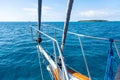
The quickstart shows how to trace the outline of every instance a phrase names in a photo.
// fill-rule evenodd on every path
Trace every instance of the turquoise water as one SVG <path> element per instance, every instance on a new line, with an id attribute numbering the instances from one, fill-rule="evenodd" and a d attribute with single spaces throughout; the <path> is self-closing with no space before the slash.
<path id="1" fill-rule="evenodd" d="M 37 54 L 36 46 L 35 41 L 33 43 L 32 37 L 31 39 L 30 26 L 28 25 L 36 25 L 36 22 L 0 22 L 0 80 L 41 80 L 40 73 L 39 62 Z M 82 40 L 86 56 L 90 70 L 91 75 L 93 80 L 102 80 L 104 79 L 105 67 L 107 58 L 107 54 L 109 49 L 109 41 L 104 41 L 86 38 L 81 38 Z M 75 22 L 71 22 L 69 27 L 69 31 L 77 32 L 78 33 L 88 35 L 101 37 L 112 38 L 120 40 L 120 22 Z M 71 35 L 67 35 L 67 39 L 66 41 L 64 54 L 66 63 L 67 64 L 72 67 L 84 74 L 87 75 L 84 63 L 79 44 L 78 38 L 75 36 Z M 46 22 L 43 24 L 48 24 L 62 29 L 63 27 L 63 22 Z M 43 72 L 45 79 L 49 80 L 50 78 L 49 73 L 47 72 L 44 64 L 42 64 L 43 66 Z M 56 37 L 60 44 L 62 33 L 58 31 L 57 31 Z M 48 31 L 47 31 L 50 35 L 54 36 L 55 32 L 51 29 L 47 28 Z M 119 61 L 115 51 L 115 59 L 116 59 L 118 63 Z M 50 46 L 50 45 L 44 42 L 42 43 L 48 46 L 46 47 Z M 120 45 L 118 42 L 117 44 L 120 49 Z M 44 30 L 44 27 L 42 27 L 42 30 Z M 115 68 L 114 70 L 116 70 L 116 65 Z M 43 39 L 44 41 L 44 36 Z M 44 62 L 43 60 L 42 63 Z"/>

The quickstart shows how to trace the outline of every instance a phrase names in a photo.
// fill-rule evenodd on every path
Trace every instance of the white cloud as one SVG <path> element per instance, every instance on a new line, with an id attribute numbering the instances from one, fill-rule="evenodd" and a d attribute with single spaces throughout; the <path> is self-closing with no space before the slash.
<path id="1" fill-rule="evenodd" d="M 118 10 L 108 9 L 109 8 L 105 9 L 93 10 L 77 11 L 74 11 L 73 9 L 71 17 L 71 21 L 76 21 L 80 19 L 99 19 L 114 20 L 118 20 L 118 18 L 120 15 L 120 11 Z M 60 10 L 56 11 L 55 9 L 48 6 L 43 6 L 42 9 L 42 21 L 64 21 L 65 19 L 66 13 L 64 12 L 58 11 Z M 27 13 L 23 15 L 27 15 L 25 17 L 31 20 L 32 22 L 32 20 L 37 21 L 37 17 L 38 13 L 37 12 L 37 8 L 24 8 L 23 10 Z"/>
<path id="2" fill-rule="evenodd" d="M 24 8 L 23 10 L 27 12 L 28 14 L 35 15 L 37 14 L 37 9 L 35 8 Z"/>
<path id="3" fill-rule="evenodd" d="M 50 15 L 49 14 L 52 10 L 52 8 L 47 6 L 43 6 L 42 9 L 42 16 L 45 17 L 46 15 Z"/>
<path id="4" fill-rule="evenodd" d="M 52 10 L 52 8 L 47 6 L 43 6 L 42 8 L 43 12 L 45 11 Z"/>
<path id="5" fill-rule="evenodd" d="M 118 18 L 120 15 L 120 10 L 111 9 L 107 8 L 104 9 L 92 10 L 78 11 L 77 11 L 73 13 L 73 17 L 75 17 L 74 20 L 85 19 L 100 19 L 113 20 L 120 20 Z M 74 14 L 77 13 L 79 14 Z"/>
<path id="6" fill-rule="evenodd" d="M 106 11 L 102 10 L 87 10 L 89 11 L 84 11 L 80 13 L 80 16 L 89 17 L 104 16 L 110 15 L 111 14 Z"/>
<path id="7" fill-rule="evenodd" d="M 64 15 L 65 15 L 63 11 L 62 13 L 59 11 L 57 12 L 54 10 L 55 9 L 48 6 L 43 6 L 42 9 L 42 21 L 63 21 L 65 17 Z M 35 18 L 33 19 L 37 21 L 38 11 L 37 13 L 37 8 L 24 8 L 23 10 L 25 11 L 27 15 L 26 16 L 26 17 Z"/>
<path id="8" fill-rule="evenodd" d="M 37 20 L 38 13 L 37 8 L 23 8 L 23 9 L 26 13 L 28 17 L 34 17 L 34 20 Z M 46 15 L 50 14 L 49 13 L 52 9 L 52 8 L 47 6 L 43 6 L 42 9 L 42 15 L 43 19 Z"/>

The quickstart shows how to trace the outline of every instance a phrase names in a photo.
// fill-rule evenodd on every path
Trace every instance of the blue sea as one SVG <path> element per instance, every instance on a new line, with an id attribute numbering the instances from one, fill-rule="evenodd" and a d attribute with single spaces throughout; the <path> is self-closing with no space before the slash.
<path id="1" fill-rule="evenodd" d="M 31 36 L 30 25 L 37 25 L 37 22 L 0 22 L 0 80 L 42 80 L 41 77 L 41 73 L 39 65 L 39 61 L 36 46 L 37 43 L 35 42 L 36 36 L 35 31 Z M 85 54 L 89 68 L 92 78 L 92 80 L 104 80 L 107 58 L 110 43 L 109 41 L 93 39 L 84 37 L 81 37 L 82 42 Z M 81 34 L 105 38 L 110 38 L 118 40 L 120 40 L 120 22 L 70 22 L 68 30 L 74 32 Z M 87 76 L 87 74 L 83 58 L 81 51 L 80 44 L 77 36 L 67 34 L 67 37 L 65 45 L 64 52 L 65 63 L 68 65 L 72 67 L 81 73 Z M 52 29 L 48 26 L 45 31 L 45 27 L 41 27 L 41 30 L 50 35 L 54 37 L 58 40 L 59 44 L 61 44 L 61 42 L 62 32 L 58 31 Z M 41 24 L 45 24 L 53 26 L 62 29 L 63 29 L 64 22 L 44 22 Z M 41 60 L 42 65 L 42 69 L 45 80 L 50 80 L 50 78 L 49 74 L 46 69 L 45 64 L 45 60 Z M 119 61 L 114 47 L 113 45 L 114 55 L 115 61 L 113 65 L 114 69 L 114 73 L 115 73 L 118 65 L 120 61 Z M 49 40 L 47 40 L 44 36 L 42 40 L 42 41 L 45 46 L 48 51 L 51 50 L 51 44 L 49 44 Z M 120 49 L 120 43 L 116 42 L 118 43 L 116 43 L 119 49 Z M 34 27 L 38 28 L 35 26 L 34 26 Z"/>

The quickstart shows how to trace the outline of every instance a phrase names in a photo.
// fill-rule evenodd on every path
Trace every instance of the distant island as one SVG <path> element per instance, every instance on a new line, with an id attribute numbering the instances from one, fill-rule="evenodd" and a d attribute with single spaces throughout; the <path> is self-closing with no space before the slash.
<path id="1" fill-rule="evenodd" d="M 80 20 L 77 22 L 108 22 L 108 20 Z"/>

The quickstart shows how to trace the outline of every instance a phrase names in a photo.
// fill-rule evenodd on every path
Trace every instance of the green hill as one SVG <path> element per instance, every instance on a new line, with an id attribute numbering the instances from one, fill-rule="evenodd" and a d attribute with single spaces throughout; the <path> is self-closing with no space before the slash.
<path id="1" fill-rule="evenodd" d="M 77 22 L 108 22 L 108 20 L 80 20 Z"/>

